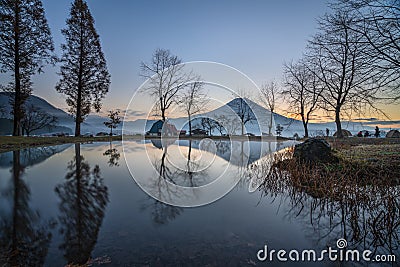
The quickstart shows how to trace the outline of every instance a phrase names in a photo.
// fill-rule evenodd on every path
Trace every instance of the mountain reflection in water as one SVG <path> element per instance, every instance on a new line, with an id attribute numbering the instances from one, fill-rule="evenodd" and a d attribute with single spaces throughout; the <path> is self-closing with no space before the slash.
<path id="1" fill-rule="evenodd" d="M 369 249 L 376 253 L 399 255 L 400 211 L 399 186 L 360 185 L 343 192 L 340 198 L 318 196 L 292 183 L 284 176 L 274 175 L 270 168 L 275 156 L 275 152 L 294 144 L 290 142 L 273 143 L 243 142 L 230 143 L 225 141 L 211 143 L 188 140 L 165 144 L 152 140 L 131 141 L 123 150 L 120 142 L 110 143 L 81 144 L 28 149 L 0 154 L 0 266 L 64 266 L 68 264 L 97 266 L 108 262 L 112 266 L 235 266 L 264 265 L 256 259 L 256 252 L 267 244 L 269 249 L 324 249 L 328 246 L 336 247 L 336 239 L 343 238 L 347 239 L 349 249 Z M 165 194 L 180 194 L 167 189 L 173 183 L 194 187 L 209 183 L 217 172 L 230 163 L 232 178 L 239 176 L 240 180 L 234 189 L 221 199 L 205 206 L 194 208 L 184 208 L 167 205 L 150 197 L 140 189 L 132 178 L 122 157 L 122 150 L 127 160 L 133 159 L 139 174 L 149 178 L 157 174 L 152 190 Z M 293 266 L 332 266 L 329 262 L 301 262 L 289 264 Z M 149 170 L 144 163 L 149 157 L 154 165 Z M 272 266 L 285 266 L 285 263 L 273 262 Z M 181 156 L 178 161 L 174 161 L 178 152 Z M 350 264 L 362 266 L 362 262 Z M 346 266 L 351 263 L 338 263 Z M 210 168 L 204 168 L 211 162 Z"/>

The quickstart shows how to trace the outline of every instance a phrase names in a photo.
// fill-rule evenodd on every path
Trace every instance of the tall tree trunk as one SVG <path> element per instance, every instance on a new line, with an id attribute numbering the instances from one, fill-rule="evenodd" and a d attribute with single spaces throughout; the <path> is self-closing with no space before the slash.
<path id="1" fill-rule="evenodd" d="M 191 156 L 192 146 L 192 141 L 190 138 L 189 142 L 188 157 L 188 162 L 192 161 L 191 160 Z"/>
<path id="2" fill-rule="evenodd" d="M 304 133 L 304 137 L 307 138 L 309 137 L 308 128 L 308 124 L 303 120 Z"/>
<path id="3" fill-rule="evenodd" d="M 15 87 L 15 91 L 13 111 L 14 115 L 13 124 L 13 136 L 21 136 L 21 127 L 20 123 L 22 118 L 22 102 L 21 87 L 20 74 L 20 70 L 19 39 L 19 1 L 15 1 L 14 11 L 15 13 L 15 18 L 14 33 L 15 31 L 14 40 L 14 69 Z"/>
<path id="4" fill-rule="evenodd" d="M 268 128 L 268 136 L 272 136 L 272 132 L 273 120 L 273 109 L 270 109 L 270 120 Z"/>
<path id="5" fill-rule="evenodd" d="M 194 186 L 193 179 L 193 173 L 191 169 L 191 157 L 192 145 L 192 141 L 190 138 L 189 143 L 188 157 L 187 164 L 187 173 L 189 177 L 190 182 L 190 186 L 192 187 Z"/>
<path id="6" fill-rule="evenodd" d="M 80 128 L 81 123 L 82 111 L 82 92 L 83 84 L 82 86 L 83 66 L 83 27 L 81 23 L 80 36 L 80 43 L 81 41 L 80 49 L 79 62 L 78 83 L 78 91 L 76 109 L 76 116 L 75 135 L 76 137 L 80 136 L 81 132 L 81 126 Z"/>
<path id="7" fill-rule="evenodd" d="M 165 111 L 162 107 L 161 113 L 162 111 L 161 117 L 162 115 L 162 121 L 165 122 L 166 121 L 165 112 Z"/>
<path id="8" fill-rule="evenodd" d="M 341 138 L 345 137 L 343 135 L 341 124 L 340 117 L 340 107 L 337 107 L 335 111 L 335 121 L 337 130 L 336 135 L 337 133 L 337 138 Z"/>
<path id="9" fill-rule="evenodd" d="M 164 122 L 166 121 L 165 112 L 165 105 L 163 103 L 163 97 L 160 97 L 160 105 L 161 113 L 162 121 Z"/>
<path id="10" fill-rule="evenodd" d="M 77 108 L 76 112 L 75 125 L 75 135 L 76 137 L 80 136 L 81 132 L 81 119 L 82 115 L 81 112 L 82 96 L 81 78 L 81 74 L 79 74 L 78 90 L 78 94 L 76 108 Z"/>
<path id="11" fill-rule="evenodd" d="M 300 112 L 301 117 L 304 130 L 304 137 L 307 138 L 309 137 L 308 128 L 308 118 L 306 121 L 306 118 L 304 114 L 304 110 L 305 109 L 301 108 L 301 114 Z"/>
<path id="12" fill-rule="evenodd" d="M 189 130 L 189 136 L 192 136 L 192 127 L 191 118 L 190 114 L 188 114 L 188 118 L 189 122 L 188 120 Z"/>

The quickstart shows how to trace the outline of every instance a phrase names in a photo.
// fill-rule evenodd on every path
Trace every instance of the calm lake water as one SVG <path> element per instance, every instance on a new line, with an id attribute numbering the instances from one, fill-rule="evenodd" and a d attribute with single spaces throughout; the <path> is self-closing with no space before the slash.
<path id="1" fill-rule="evenodd" d="M 340 238 L 346 238 L 349 248 L 370 249 L 375 254 L 394 254 L 400 259 L 399 238 L 400 231 L 399 186 L 394 186 L 378 191 L 374 190 L 370 200 L 354 198 L 353 202 L 343 202 L 313 197 L 304 192 L 284 187 L 274 182 L 261 183 L 260 177 L 255 177 L 255 168 L 270 159 L 271 152 L 293 145 L 289 142 L 273 143 L 216 141 L 212 143 L 185 141 L 165 144 L 157 140 L 129 141 L 123 150 L 120 142 L 67 145 L 28 149 L 0 154 L 0 266 L 64 266 L 69 263 L 80 264 L 88 263 L 92 266 L 338 266 L 337 262 L 299 263 L 263 262 L 258 261 L 256 254 L 261 248 L 293 250 L 336 248 L 336 241 Z M 123 151 L 132 173 L 146 179 L 162 178 L 174 184 L 186 187 L 203 186 L 212 183 L 223 169 L 226 176 L 238 182 L 229 193 L 212 203 L 198 207 L 184 208 L 167 205 L 151 197 L 140 188 L 130 174 L 124 156 Z M 159 198 L 168 202 L 171 192 L 165 189 L 165 182 L 149 183 L 145 189 L 160 193 Z M 348 261 L 339 266 L 353 266 Z M 145 159 L 155 163 L 152 168 Z"/>

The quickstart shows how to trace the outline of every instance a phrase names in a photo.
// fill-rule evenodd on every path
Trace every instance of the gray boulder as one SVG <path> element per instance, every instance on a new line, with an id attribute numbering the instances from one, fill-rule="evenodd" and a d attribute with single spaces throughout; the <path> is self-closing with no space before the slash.
<path id="1" fill-rule="evenodd" d="M 308 163 L 325 162 L 336 162 L 337 158 L 332 154 L 332 150 L 330 144 L 326 140 L 322 139 L 314 138 L 310 138 L 304 142 L 295 146 L 294 153 L 293 157 L 300 161 Z"/>

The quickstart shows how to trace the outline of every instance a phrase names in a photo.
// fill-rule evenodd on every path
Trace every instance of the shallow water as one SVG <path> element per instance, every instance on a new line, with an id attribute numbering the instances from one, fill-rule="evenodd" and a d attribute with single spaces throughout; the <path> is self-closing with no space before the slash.
<path id="1" fill-rule="evenodd" d="M 241 266 L 269 265 L 312 266 L 309 262 L 289 263 L 257 261 L 256 253 L 266 245 L 271 249 L 313 249 L 320 250 L 329 246 L 336 247 L 336 239 L 347 238 L 349 248 L 372 249 L 376 253 L 389 253 L 399 256 L 399 211 L 398 188 L 393 188 L 386 193 L 388 197 L 376 202 L 373 208 L 354 206 L 337 208 L 340 204 L 327 200 L 315 199 L 303 193 L 294 193 L 291 189 L 280 191 L 266 183 L 252 193 L 249 186 L 252 168 L 275 151 L 291 145 L 292 143 L 261 144 L 257 142 L 218 143 L 212 144 L 185 141 L 167 144 L 148 141 L 126 142 L 123 150 L 121 143 L 104 143 L 65 145 L 43 148 L 34 148 L 0 154 L 0 265 L 41 266 L 64 266 L 69 263 L 81 264 L 89 263 L 93 266 Z M 224 168 L 224 174 L 239 181 L 230 192 L 216 201 L 199 207 L 184 208 L 167 205 L 151 197 L 140 188 L 130 174 L 126 162 L 133 173 L 145 179 L 160 178 L 158 165 L 149 166 L 148 162 L 158 162 L 164 158 L 164 168 L 171 170 L 169 176 L 161 176 L 175 184 L 187 187 L 202 186 L 212 183 Z M 150 187 L 158 192 L 169 192 L 159 183 Z M 375 242 L 380 235 L 390 239 L 384 244 Z M 333 266 L 328 262 L 317 262 L 315 266 Z M 381 219 L 385 220 L 374 228 L 371 223 Z M 190 147 L 191 162 L 183 160 L 188 157 Z M 168 197 L 160 196 L 162 200 L 168 201 Z"/>

